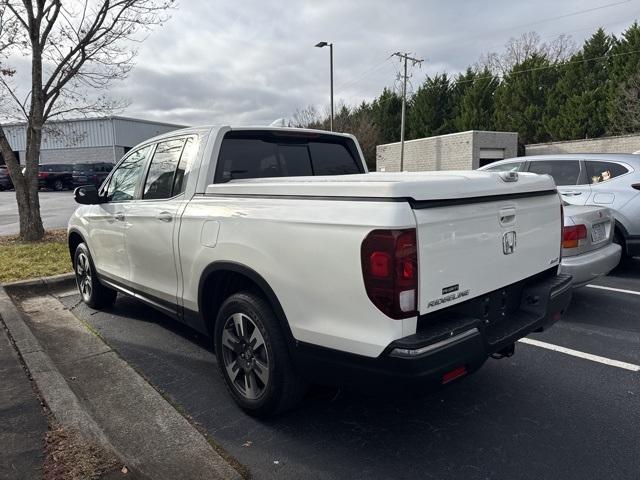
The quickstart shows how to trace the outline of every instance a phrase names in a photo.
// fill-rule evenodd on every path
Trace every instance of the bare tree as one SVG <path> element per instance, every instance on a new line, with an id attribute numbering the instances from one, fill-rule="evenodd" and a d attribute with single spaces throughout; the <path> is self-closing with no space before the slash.
<path id="1" fill-rule="evenodd" d="M 524 33 L 519 38 L 512 38 L 505 44 L 505 48 L 502 53 L 492 52 L 483 55 L 476 66 L 477 70 L 481 71 L 487 68 L 493 73 L 497 75 L 503 75 L 507 73 L 516 65 L 520 64 L 531 57 L 535 54 L 545 56 L 552 63 L 558 63 L 568 58 L 575 53 L 575 44 L 569 36 L 563 34 L 558 36 L 550 42 L 543 42 L 539 34 L 533 31 Z"/>
<path id="2" fill-rule="evenodd" d="M 295 127 L 302 128 L 317 128 L 322 122 L 321 116 L 313 105 L 308 106 L 303 108 L 298 108 L 293 115 L 292 119 L 292 123 Z"/>
<path id="3" fill-rule="evenodd" d="M 72 2 L 57 0 L 0 0 L 0 94 L 5 103 L 1 105 L 4 120 L 19 118 L 26 121 L 26 149 L 24 174 L 12 150 L 4 130 L 0 124 L 0 150 L 9 170 L 15 188 L 20 220 L 20 238 L 30 241 L 41 239 L 44 231 L 40 214 L 37 177 L 43 129 L 49 119 L 111 111 L 122 104 L 109 98 L 106 92 L 112 81 L 126 77 L 132 67 L 136 52 L 132 42 L 139 42 L 145 33 L 168 18 L 167 11 L 174 5 L 174 0 L 76 0 Z M 25 88 L 15 79 L 20 73 L 15 66 L 26 59 L 29 63 L 30 85 Z"/>

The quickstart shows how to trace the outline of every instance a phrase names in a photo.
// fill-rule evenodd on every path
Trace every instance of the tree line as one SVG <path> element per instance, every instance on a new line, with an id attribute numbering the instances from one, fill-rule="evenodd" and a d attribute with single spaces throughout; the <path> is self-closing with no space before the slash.
<path id="1" fill-rule="evenodd" d="M 520 146 L 533 143 L 590 138 L 640 132 L 640 26 L 635 22 L 618 37 L 600 28 L 588 38 L 580 48 L 576 48 L 569 37 L 560 36 L 550 43 L 544 43 L 536 32 L 530 32 L 508 42 L 503 52 L 486 54 L 476 63 L 454 77 L 445 72 L 426 77 L 407 100 L 406 139 L 412 139 L 471 130 L 518 131 Z M 340 104 L 334 118 L 334 130 L 353 133 L 358 137 L 368 163 L 375 167 L 375 145 L 400 141 L 401 96 L 393 88 L 385 87 L 379 97 L 355 106 Z M 328 115 L 319 113 L 313 106 L 295 112 L 293 123 L 297 126 L 328 129 Z"/>

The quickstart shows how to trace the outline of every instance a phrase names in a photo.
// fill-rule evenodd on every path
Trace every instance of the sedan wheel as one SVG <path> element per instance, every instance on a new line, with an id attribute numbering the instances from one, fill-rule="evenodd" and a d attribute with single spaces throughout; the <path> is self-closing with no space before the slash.
<path id="1" fill-rule="evenodd" d="M 64 185 L 62 181 L 60 180 L 56 180 L 54 183 L 54 190 L 58 191 L 62 191 L 64 187 Z"/>
<path id="2" fill-rule="evenodd" d="M 91 301 L 92 287 L 92 283 L 91 268 L 89 260 L 87 256 L 84 252 L 80 252 L 77 258 L 76 267 L 76 278 L 79 290 L 85 303 Z"/>
<path id="3" fill-rule="evenodd" d="M 240 395 L 250 400 L 258 400 L 264 393 L 269 381 L 269 356 L 265 343 L 264 338 L 256 324 L 250 317 L 242 313 L 236 313 L 226 319 L 222 334 L 223 362 L 228 376 L 233 386 Z"/>

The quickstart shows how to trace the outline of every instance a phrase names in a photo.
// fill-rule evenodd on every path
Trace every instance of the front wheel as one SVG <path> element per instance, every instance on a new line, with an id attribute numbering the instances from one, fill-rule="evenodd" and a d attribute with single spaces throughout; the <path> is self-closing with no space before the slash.
<path id="1" fill-rule="evenodd" d="M 217 316 L 215 332 L 215 346 L 219 370 L 225 380 L 227 388 L 236 402 L 243 410 L 251 415 L 265 417 L 284 412 L 297 404 L 305 394 L 305 384 L 294 369 L 287 347 L 286 341 L 271 307 L 262 297 L 248 292 L 233 294 L 223 304 Z"/>
<path id="2" fill-rule="evenodd" d="M 98 280 L 90 253 L 85 243 L 80 243 L 76 249 L 74 257 L 74 266 L 77 286 L 83 301 L 89 306 L 97 309 L 112 305 L 116 298 L 117 292 L 102 285 Z"/>

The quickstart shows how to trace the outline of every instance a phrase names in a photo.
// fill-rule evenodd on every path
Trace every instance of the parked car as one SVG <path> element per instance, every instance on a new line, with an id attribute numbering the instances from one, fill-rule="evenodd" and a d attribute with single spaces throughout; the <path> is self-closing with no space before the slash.
<path id="1" fill-rule="evenodd" d="M 38 177 L 38 184 L 39 188 L 45 188 L 59 191 L 73 188 L 72 168 L 72 164 L 44 164 L 39 166 Z"/>
<path id="2" fill-rule="evenodd" d="M 615 219 L 614 241 L 622 246 L 623 256 L 640 256 L 640 156 L 632 154 L 560 154 L 521 157 L 495 162 L 480 168 L 486 171 L 502 171 L 531 172 L 551 175 L 554 179 L 559 191 L 566 202 L 576 205 L 593 205 L 607 207 L 611 210 Z"/>
<path id="3" fill-rule="evenodd" d="M 571 300 L 571 277 L 558 274 L 562 236 L 561 202 L 551 177 L 479 172 L 369 173 L 354 136 L 320 131 L 271 127 L 253 128 L 205 127 L 171 132 L 138 145 L 119 162 L 99 190 L 92 186 L 76 188 L 76 201 L 81 205 L 70 218 L 68 242 L 82 300 L 95 309 L 113 303 L 117 292 L 131 295 L 213 337 L 219 369 L 233 398 L 247 413 L 264 416 L 290 409 L 303 395 L 306 382 L 387 388 L 413 383 L 435 388 L 477 370 L 490 357 L 512 356 L 518 339 L 557 322 Z"/>
<path id="4" fill-rule="evenodd" d="M 563 242 L 561 272 L 571 275 L 574 287 L 581 287 L 591 282 L 600 276 L 606 275 L 618 265 L 621 257 L 621 246 L 612 242 L 615 221 L 609 209 L 595 206 L 578 206 L 565 203 L 564 210 Z"/>
<path id="5" fill-rule="evenodd" d="M 1 165 L 0 168 L 0 191 L 4 190 L 8 190 L 13 188 L 13 184 L 7 167 L 5 165 Z"/>
<path id="6" fill-rule="evenodd" d="M 114 164 L 106 162 L 101 162 L 97 163 L 81 163 L 73 164 L 72 169 L 72 178 L 74 186 L 80 186 L 90 184 L 99 187 L 107 177 L 109 173 L 113 168 Z"/>

